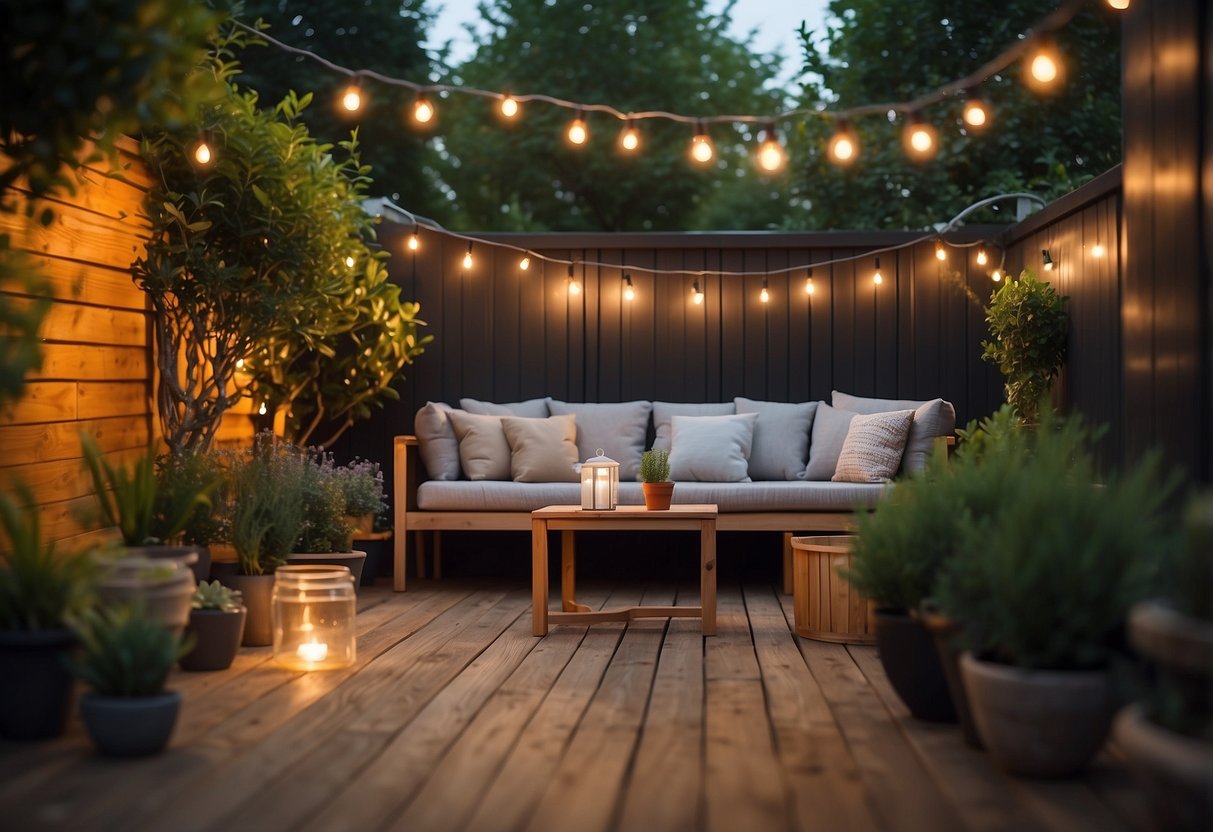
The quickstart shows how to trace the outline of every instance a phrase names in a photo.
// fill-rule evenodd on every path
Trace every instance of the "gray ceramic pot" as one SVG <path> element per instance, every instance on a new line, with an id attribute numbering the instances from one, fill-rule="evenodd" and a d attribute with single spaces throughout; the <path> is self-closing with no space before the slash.
<path id="1" fill-rule="evenodd" d="M 236 574 L 219 576 L 218 580 L 223 584 L 242 593 L 242 600 L 247 611 L 242 646 L 267 646 L 272 644 L 273 638 L 271 614 L 272 608 L 271 600 L 275 576 L 271 573 L 257 576 L 251 576 Z"/>
<path id="2" fill-rule="evenodd" d="M 178 691 L 168 691 L 156 696 L 146 697 L 112 697 L 89 693 L 81 698 L 81 716 L 88 733 L 101 755 L 117 757 L 135 757 L 156 754 L 165 748 L 175 725 L 180 707 L 181 697 Z"/>
<path id="3" fill-rule="evenodd" d="M 243 636 L 247 614 L 246 608 L 242 607 L 238 610 L 227 611 L 191 609 L 190 619 L 185 635 L 195 637 L 195 647 L 180 659 L 180 666 L 186 671 L 207 671 L 222 670 L 230 667 L 239 649 Z"/>

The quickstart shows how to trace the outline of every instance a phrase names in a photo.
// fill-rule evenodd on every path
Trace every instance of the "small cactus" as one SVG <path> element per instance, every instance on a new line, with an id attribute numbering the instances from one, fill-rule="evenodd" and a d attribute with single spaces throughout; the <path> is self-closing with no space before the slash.
<path id="1" fill-rule="evenodd" d="M 199 583 L 193 594 L 191 601 L 192 608 L 202 610 L 237 611 L 242 605 L 242 597 L 241 592 L 223 585 L 218 580 L 209 582 L 203 581 Z"/>

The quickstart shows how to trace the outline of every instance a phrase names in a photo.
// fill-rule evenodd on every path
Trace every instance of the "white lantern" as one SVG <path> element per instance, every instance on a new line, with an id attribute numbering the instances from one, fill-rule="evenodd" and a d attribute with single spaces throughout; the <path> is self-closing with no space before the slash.
<path id="1" fill-rule="evenodd" d="M 596 456 L 581 464 L 581 506 L 583 510 L 614 510 L 618 503 L 619 463 L 603 455 L 603 449 L 599 448 Z"/>

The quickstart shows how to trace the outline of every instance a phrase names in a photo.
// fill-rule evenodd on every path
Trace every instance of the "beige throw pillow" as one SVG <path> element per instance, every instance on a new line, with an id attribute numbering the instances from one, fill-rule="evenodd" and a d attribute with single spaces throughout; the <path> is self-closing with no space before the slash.
<path id="1" fill-rule="evenodd" d="M 870 483 L 887 481 L 897 473 L 914 416 L 914 410 L 902 410 L 868 415 L 857 415 L 852 419 L 840 453 L 835 473 L 831 479 L 835 482 L 849 482 Z"/>
<path id="2" fill-rule="evenodd" d="M 457 410 L 453 410 L 448 414 L 459 443 L 459 456 L 461 468 L 469 480 L 510 480 L 511 451 L 501 425 L 502 417 L 473 414 Z"/>
<path id="3" fill-rule="evenodd" d="M 575 416 L 570 414 L 545 418 L 501 417 L 501 425 L 510 449 L 510 475 L 515 482 L 577 482 L 579 477 L 575 467 L 578 463 L 577 428 Z"/>

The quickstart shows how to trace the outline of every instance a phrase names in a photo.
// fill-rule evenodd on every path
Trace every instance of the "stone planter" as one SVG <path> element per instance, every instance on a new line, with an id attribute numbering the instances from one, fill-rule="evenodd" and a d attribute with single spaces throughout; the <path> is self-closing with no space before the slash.
<path id="1" fill-rule="evenodd" d="M 876 609 L 876 641 L 881 662 L 890 683 L 915 718 L 929 722 L 954 722 L 957 718 L 943 669 L 931 636 L 919 620 L 902 612 L 886 609 Z"/>
<path id="2" fill-rule="evenodd" d="M 183 632 L 189 618 L 191 597 L 196 585 L 192 570 L 181 560 L 172 558 L 164 559 L 151 559 L 139 557 L 128 557 L 105 563 L 106 575 L 98 582 L 97 595 L 101 603 L 120 604 L 141 604 L 147 616 L 158 621 L 178 636 Z"/>
<path id="3" fill-rule="evenodd" d="M 191 609 L 190 621 L 186 631 L 186 637 L 193 635 L 196 640 L 194 648 L 180 659 L 180 666 L 186 671 L 210 671 L 227 669 L 232 664 L 242 641 L 247 615 L 247 609 L 242 606 L 239 610 Z"/>
<path id="4" fill-rule="evenodd" d="M 130 557 L 139 557 L 155 560 L 178 560 L 190 568 L 194 575 L 196 583 L 200 583 L 209 579 L 211 561 L 209 549 L 205 547 L 190 545 L 175 546 L 165 545 L 147 545 L 147 546 L 125 547 Z"/>
<path id="5" fill-rule="evenodd" d="M 67 628 L 30 631 L 0 631 L 0 737 L 15 740 L 32 740 L 56 737 L 63 733 L 69 712 L 73 681 L 64 661 L 77 642 L 76 634 Z"/>
<path id="6" fill-rule="evenodd" d="M 293 565 L 330 565 L 343 566 L 349 569 L 354 580 L 355 590 L 360 586 L 367 555 L 364 551 L 355 550 L 350 552 L 336 553 L 293 553 L 287 556 L 287 563 Z"/>
<path id="7" fill-rule="evenodd" d="M 1045 778 L 1069 777 L 1080 773 L 1099 750 L 1107 735 L 1114 708 L 1111 681 L 1107 671 L 1030 670 L 979 660 L 967 652 L 961 655 L 960 666 L 974 720 L 982 740 L 997 764 L 1012 773 Z"/>
<path id="8" fill-rule="evenodd" d="M 175 725 L 180 707 L 181 697 L 179 692 L 169 691 L 156 696 L 146 697 L 112 697 L 89 693 L 83 696 L 81 702 L 81 716 L 87 731 L 100 753 L 106 756 L 121 757 L 145 756 L 158 753 L 165 748 Z"/>
<path id="9" fill-rule="evenodd" d="M 272 645 L 273 639 L 271 612 L 272 608 L 271 600 L 274 581 L 272 572 L 264 575 L 250 576 L 238 574 L 222 575 L 217 578 L 224 585 L 240 591 L 247 613 L 241 645 L 250 647 Z"/>

